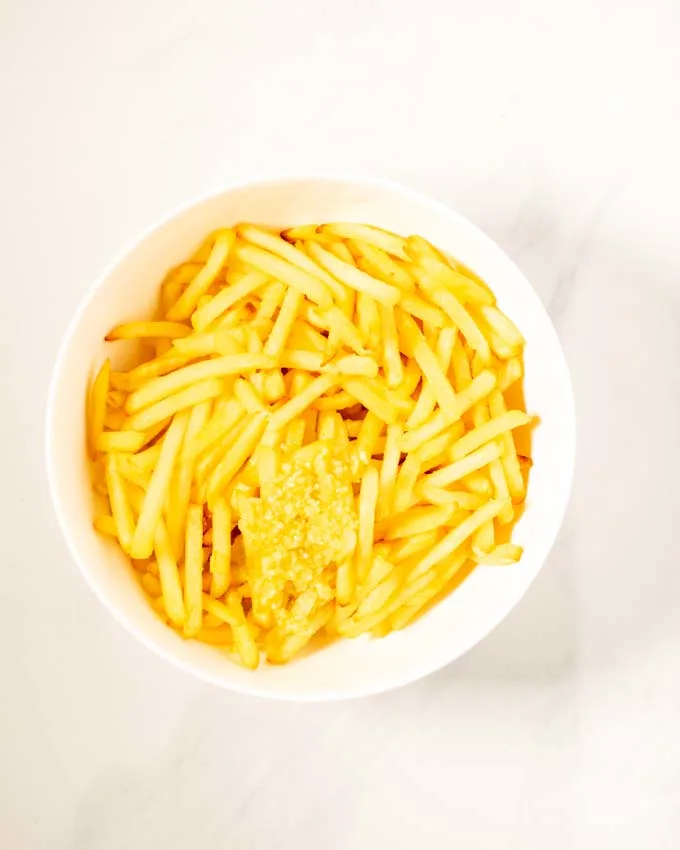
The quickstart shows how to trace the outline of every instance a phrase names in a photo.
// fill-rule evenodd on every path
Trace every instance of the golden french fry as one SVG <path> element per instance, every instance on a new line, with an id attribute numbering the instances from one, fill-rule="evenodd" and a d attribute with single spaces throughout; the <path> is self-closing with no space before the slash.
<path id="1" fill-rule="evenodd" d="M 418 564 L 409 577 L 410 581 L 425 574 L 445 558 L 452 554 L 464 544 L 466 540 L 472 536 L 477 529 L 497 516 L 503 508 L 504 503 L 497 500 L 492 500 L 469 516 L 447 534 Z"/>
<path id="2" fill-rule="evenodd" d="M 187 513 L 184 565 L 185 584 L 184 597 L 185 612 L 184 633 L 186 637 L 193 637 L 200 631 L 203 619 L 202 586 L 202 576 L 203 562 L 202 558 L 203 514 L 201 505 L 190 504 Z"/>
<path id="3" fill-rule="evenodd" d="M 428 503 L 435 505 L 446 505 L 451 504 L 455 505 L 457 509 L 470 510 L 475 510 L 481 507 L 487 500 L 486 496 L 478 493 L 472 493 L 464 491 L 453 491 L 433 486 L 425 480 L 427 477 L 418 481 L 415 488 L 416 494 Z"/>
<path id="4" fill-rule="evenodd" d="M 406 290 L 413 290 L 415 283 L 414 277 L 408 272 L 406 267 L 393 259 L 383 250 L 360 239 L 351 240 L 360 255 L 357 264 L 359 268 L 377 278 Z M 333 251 L 333 245 L 328 249 Z"/>
<path id="5" fill-rule="evenodd" d="M 281 308 L 275 321 L 271 332 L 264 345 L 264 353 L 278 359 L 284 347 L 295 322 L 304 297 L 302 293 L 296 289 L 290 287 L 284 297 Z"/>
<path id="6" fill-rule="evenodd" d="M 299 415 L 338 382 L 336 376 L 322 375 L 316 378 L 293 398 L 271 415 L 268 425 L 268 431 L 275 433 L 279 431 L 292 420 Z"/>
<path id="7" fill-rule="evenodd" d="M 414 409 L 406 423 L 407 428 L 411 429 L 424 424 L 431 417 L 437 402 L 437 397 L 431 384 L 424 386 Z M 448 383 L 447 375 L 456 338 L 456 332 L 454 328 L 443 328 L 438 336 L 435 353 L 440 369 Z"/>
<path id="8" fill-rule="evenodd" d="M 323 308 L 330 308 L 333 303 L 333 297 L 331 289 L 318 277 L 270 252 L 251 244 L 240 242 L 235 245 L 234 253 L 241 261 L 251 266 L 258 271 L 284 283 Z"/>
<path id="9" fill-rule="evenodd" d="M 501 461 L 507 482 L 509 492 L 513 502 L 518 503 L 524 500 L 526 490 L 516 450 L 512 432 L 508 431 L 499 438 L 502 448 Z M 495 391 L 489 395 L 489 408 L 492 416 L 496 418 L 504 414 L 507 409 L 501 392 Z"/>
<path id="10" fill-rule="evenodd" d="M 181 628 L 184 624 L 186 615 L 178 568 L 172 550 L 164 521 L 159 517 L 154 529 L 154 544 L 153 549 L 155 553 L 158 567 L 165 612 L 174 626 Z"/>
<path id="11" fill-rule="evenodd" d="M 138 451 L 146 442 L 146 435 L 142 432 L 131 430 L 119 430 L 117 431 L 106 431 L 99 434 L 96 446 L 97 450 L 103 452 L 128 452 L 133 453 Z"/>
<path id="12" fill-rule="evenodd" d="M 276 366 L 275 359 L 265 354 L 245 354 L 229 355 L 187 365 L 171 373 L 150 380 L 141 388 L 131 393 L 126 404 L 127 413 L 132 414 L 174 393 L 184 389 L 199 381 L 246 373 L 259 369 L 270 369 Z"/>
<path id="13" fill-rule="evenodd" d="M 359 240 L 396 257 L 402 260 L 409 260 L 406 240 L 399 236 L 371 225 L 338 222 L 324 225 L 320 229 L 321 234 L 331 234 L 342 239 Z"/>
<path id="14" fill-rule="evenodd" d="M 310 256 L 278 235 L 270 233 L 250 224 L 245 224 L 237 227 L 237 233 L 239 237 L 282 258 L 292 265 L 299 268 L 324 282 L 333 293 L 334 297 L 339 300 L 344 299 L 344 290 L 333 277 L 322 267 L 313 261 Z"/>
<path id="15" fill-rule="evenodd" d="M 381 303 L 379 311 L 382 333 L 382 360 L 388 387 L 393 388 L 399 387 L 403 380 L 403 364 L 401 359 L 394 308 Z"/>
<path id="16" fill-rule="evenodd" d="M 441 262 L 433 258 L 421 257 L 418 261 L 418 265 L 435 284 L 450 290 L 463 302 L 469 302 L 476 305 L 493 305 L 495 300 L 488 288 L 465 274 L 459 269 L 455 269 L 446 263 Z"/>
<path id="17" fill-rule="evenodd" d="M 96 376 L 91 389 L 88 410 L 88 426 L 90 454 L 93 459 L 96 454 L 96 449 L 100 434 L 102 434 L 106 412 L 106 405 L 109 388 L 109 379 L 111 372 L 110 361 L 107 359 L 102 366 Z"/>
<path id="18" fill-rule="evenodd" d="M 123 550 L 132 555 L 132 543 L 134 532 L 134 521 L 125 486 L 119 470 L 118 456 L 114 451 L 107 454 L 105 470 L 106 478 L 106 484 L 111 505 L 112 514 L 118 539 Z"/>
<path id="19" fill-rule="evenodd" d="M 174 339 L 186 336 L 192 331 L 187 325 L 176 322 L 162 321 L 140 321 L 121 324 L 113 328 L 105 337 L 106 341 L 152 338 L 161 338 Z"/>
<path id="20" fill-rule="evenodd" d="M 222 289 L 205 304 L 197 308 L 191 316 L 191 323 L 196 331 L 203 331 L 228 311 L 230 307 L 245 297 L 255 292 L 264 286 L 269 280 L 268 276 L 259 272 L 250 272 L 242 277 L 235 283 Z"/>
<path id="21" fill-rule="evenodd" d="M 252 416 L 235 441 L 212 472 L 208 484 L 208 503 L 213 505 L 236 474 L 253 452 L 267 424 L 267 415 L 263 413 L 257 413 Z"/>
<path id="22" fill-rule="evenodd" d="M 410 453 L 405 459 L 400 468 L 395 485 L 394 508 L 395 513 L 399 513 L 407 509 L 411 503 L 416 482 L 420 473 L 420 462 L 416 453 Z"/>
<path id="23" fill-rule="evenodd" d="M 188 319 L 194 311 L 200 297 L 206 293 L 224 265 L 235 241 L 235 235 L 233 231 L 227 230 L 217 234 L 210 255 L 205 264 L 191 281 L 176 302 L 167 313 L 167 319 L 174 321 L 179 321 Z"/>
<path id="24" fill-rule="evenodd" d="M 101 533 L 114 537 L 118 537 L 117 527 L 113 516 L 104 514 L 97 515 L 93 522 L 94 528 Z"/>
<path id="25" fill-rule="evenodd" d="M 185 410 L 176 414 L 165 436 L 157 465 L 153 471 L 149 487 L 145 495 L 140 514 L 130 546 L 130 555 L 135 558 L 148 558 L 154 547 L 154 532 L 160 519 L 167 490 L 169 486 L 175 461 L 179 451 L 189 419 L 189 411 Z"/>
<path id="26" fill-rule="evenodd" d="M 308 242 L 305 246 L 310 256 L 339 281 L 357 292 L 363 292 L 371 296 L 381 303 L 392 305 L 396 304 L 399 299 L 400 291 L 395 287 L 369 275 L 357 268 L 340 260 L 333 254 L 316 242 Z"/>
<path id="27" fill-rule="evenodd" d="M 447 525 L 457 511 L 457 505 L 450 505 L 431 507 L 411 508 L 400 514 L 395 515 L 390 519 L 385 539 L 390 540 L 402 538 L 408 538 L 422 533 L 439 529 Z"/>
<path id="28" fill-rule="evenodd" d="M 470 431 L 454 444 L 451 450 L 451 461 L 459 460 L 486 443 L 496 439 L 506 432 L 529 424 L 533 421 L 533 417 L 519 410 L 513 410 L 491 419 L 485 424 Z"/>
<path id="29" fill-rule="evenodd" d="M 379 474 L 379 493 L 377 507 L 377 516 L 381 519 L 391 514 L 393 505 L 398 467 L 401 457 L 401 451 L 400 444 L 402 433 L 401 427 L 397 425 L 388 425 L 383 458 Z"/>
<path id="30" fill-rule="evenodd" d="M 224 390 L 224 382 L 216 378 L 211 378 L 195 383 L 146 407 L 131 415 L 124 424 L 129 431 L 145 431 L 166 420 L 181 410 L 193 407 L 221 395 Z M 139 446 L 144 444 L 144 439 Z"/>
<path id="31" fill-rule="evenodd" d="M 473 349 L 481 354 L 483 362 L 490 362 L 490 352 L 489 345 L 481 331 L 470 314 L 452 292 L 436 287 L 428 278 L 422 277 L 421 283 L 431 300 L 445 312 Z"/>
<path id="32" fill-rule="evenodd" d="M 465 456 L 461 459 L 439 469 L 426 476 L 426 481 L 429 485 L 437 487 L 446 487 L 472 472 L 484 467 L 501 456 L 501 450 L 497 442 L 490 442 Z M 450 453 L 455 451 L 456 442 L 454 443 Z"/>
<path id="33" fill-rule="evenodd" d="M 362 475 L 359 499 L 359 528 L 356 555 L 356 573 L 358 581 L 363 581 L 370 567 L 371 561 L 371 553 L 373 546 L 373 534 L 376 508 L 379 490 L 379 473 L 374 467 L 368 466 Z"/>
<path id="34" fill-rule="evenodd" d="M 519 561 L 523 552 L 522 547 L 515 544 L 505 543 L 497 546 L 490 552 L 480 557 L 473 557 L 478 563 L 488 565 L 508 565 Z"/>

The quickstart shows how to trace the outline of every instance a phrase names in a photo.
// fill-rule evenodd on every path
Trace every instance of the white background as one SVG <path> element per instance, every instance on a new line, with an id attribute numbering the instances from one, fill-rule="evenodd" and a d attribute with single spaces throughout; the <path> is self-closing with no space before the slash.
<path id="1" fill-rule="evenodd" d="M 0 523 L 0 845 L 8 850 L 219 847 L 237 850 L 357 850 L 454 847 L 488 850 L 676 849 L 680 832 L 680 570 L 678 473 L 680 420 L 680 206 L 680 7 L 676 0 L 474 0 L 369 0 L 274 2 L 263 0 L 0 0 L 0 332 L 2 393 Z M 401 692 L 354 703 L 319 706 L 283 705 L 237 697 L 194 681 L 137 646 L 92 597 L 64 548 L 46 493 L 42 442 L 46 388 L 60 338 L 79 299 L 109 259 L 158 217 L 188 198 L 251 172 L 358 171 L 396 179 L 447 202 L 490 233 L 522 267 L 552 314 L 572 370 L 579 425 L 578 465 L 573 500 L 557 546 L 528 596 L 490 637 L 455 665 Z"/>

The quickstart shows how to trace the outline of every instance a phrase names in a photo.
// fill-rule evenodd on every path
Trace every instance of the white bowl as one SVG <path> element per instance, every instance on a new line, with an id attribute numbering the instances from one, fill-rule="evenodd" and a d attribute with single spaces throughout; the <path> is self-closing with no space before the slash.
<path id="1" fill-rule="evenodd" d="M 109 612 L 145 645 L 183 669 L 230 690 L 278 699 L 325 700 L 363 696 L 401 686 L 437 670 L 470 649 L 496 626 L 519 601 L 545 561 L 563 519 L 572 480 L 575 448 L 575 420 L 569 374 L 555 331 L 535 292 L 516 266 L 493 241 L 459 215 L 439 203 L 397 185 L 378 180 L 309 176 L 242 182 L 188 204 L 151 229 L 108 268 L 91 289 L 75 315 L 59 353 L 52 380 L 47 417 L 47 469 L 56 512 L 69 547 L 87 581 Z M 478 567 L 457 590 L 412 625 L 383 639 L 342 640 L 281 667 L 262 665 L 255 673 L 238 667 L 212 647 L 183 639 L 159 621 L 148 605 L 126 559 L 115 544 L 92 530 L 92 503 L 85 450 L 84 397 L 92 369 L 111 353 L 102 338 L 117 323 L 152 315 L 160 281 L 168 268 L 183 260 L 210 230 L 243 221 L 279 226 L 336 220 L 372 223 L 402 234 L 419 233 L 473 269 L 492 287 L 503 310 L 519 325 L 526 339 L 524 391 L 527 409 L 541 416 L 532 438 L 533 465 L 525 510 L 512 536 L 525 549 L 520 563 L 509 568 Z"/>

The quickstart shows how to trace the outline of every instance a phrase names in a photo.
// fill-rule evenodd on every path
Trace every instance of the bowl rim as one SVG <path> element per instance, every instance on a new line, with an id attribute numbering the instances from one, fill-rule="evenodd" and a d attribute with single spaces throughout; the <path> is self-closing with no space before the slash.
<path id="1" fill-rule="evenodd" d="M 230 692 L 284 702 L 327 702 L 362 698 L 395 690 L 420 680 L 445 667 L 465 654 L 493 631 L 520 602 L 547 561 L 562 528 L 572 492 L 576 458 L 576 415 L 572 380 L 562 345 L 551 318 L 534 288 L 519 267 L 500 245 L 482 229 L 444 202 L 394 180 L 353 172 L 279 172 L 272 174 L 262 173 L 227 182 L 179 203 L 119 249 L 89 286 L 77 305 L 60 342 L 50 378 L 45 413 L 44 456 L 50 497 L 62 536 L 86 583 L 109 614 L 145 647 L 178 669 Z M 424 661 L 420 666 L 382 681 L 345 691 L 340 690 L 314 691 L 301 690 L 281 691 L 259 687 L 253 675 L 253 684 L 226 681 L 217 675 L 181 658 L 143 633 L 119 606 L 113 605 L 94 577 L 80 553 L 61 505 L 53 447 L 53 421 L 62 370 L 73 337 L 97 292 L 117 267 L 156 232 L 194 207 L 242 188 L 291 182 L 353 183 L 394 193 L 425 206 L 454 221 L 458 227 L 470 232 L 490 250 L 496 253 L 527 284 L 527 296 L 536 301 L 545 318 L 547 330 L 553 337 L 560 363 L 561 383 L 567 396 L 566 405 L 569 415 L 567 444 L 569 453 L 563 465 L 565 472 L 561 484 L 561 493 L 555 495 L 553 512 L 554 533 L 533 576 L 500 617 L 480 618 L 479 627 L 471 631 L 468 640 L 449 654 Z"/>

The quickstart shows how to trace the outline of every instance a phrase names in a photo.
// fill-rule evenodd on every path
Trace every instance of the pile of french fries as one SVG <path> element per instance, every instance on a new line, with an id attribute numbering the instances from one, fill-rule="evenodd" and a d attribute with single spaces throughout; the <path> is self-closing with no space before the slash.
<path id="1" fill-rule="evenodd" d="M 491 290 L 477 277 L 417 235 L 406 238 L 363 224 L 336 223 L 295 227 L 277 233 L 248 223 L 213 233 L 188 261 L 171 270 L 161 285 L 158 319 L 118 325 L 106 340 L 134 340 L 141 356 L 129 371 L 113 371 L 107 359 L 94 379 L 88 398 L 88 437 L 97 507 L 95 528 L 116 538 L 139 575 L 141 586 L 160 617 L 183 636 L 218 646 L 237 662 L 254 669 L 263 654 L 271 663 L 285 663 L 318 635 L 354 637 L 369 632 L 378 637 L 402 628 L 460 581 L 477 564 L 512 564 L 521 557 L 521 548 L 508 541 L 514 517 L 525 498 L 528 461 L 517 453 L 512 431 L 533 421 L 522 409 L 509 409 L 507 390 L 522 378 L 523 335 L 498 308 Z"/>

